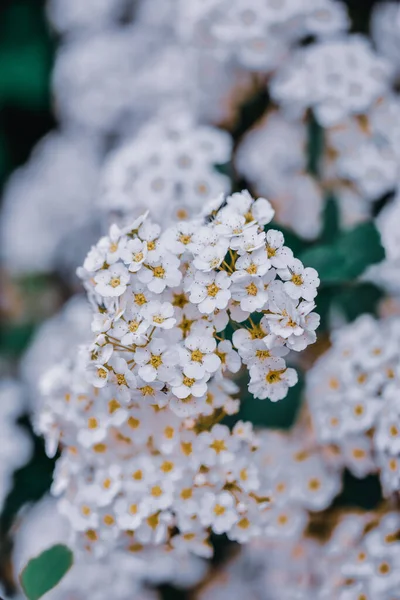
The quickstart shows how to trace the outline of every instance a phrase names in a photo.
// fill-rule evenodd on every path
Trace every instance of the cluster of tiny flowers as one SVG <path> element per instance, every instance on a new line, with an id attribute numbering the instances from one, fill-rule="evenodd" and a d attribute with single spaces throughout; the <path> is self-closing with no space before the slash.
<path id="1" fill-rule="evenodd" d="M 244 6 L 242 0 L 213 0 L 208 2 L 196 1 L 189 2 L 181 1 L 182 30 L 186 24 L 186 35 L 192 36 L 199 44 L 212 41 L 215 51 L 222 53 L 226 61 L 235 58 L 244 68 L 266 72 L 275 69 L 287 55 L 295 44 L 309 35 L 320 37 L 329 37 L 347 28 L 348 21 L 345 6 L 330 0 L 317 0 L 307 3 L 302 0 L 292 0 L 285 2 L 274 0 L 251 0 Z"/>
<path id="2" fill-rule="evenodd" d="M 135 552 L 148 552 L 155 547 L 207 557 L 213 552 L 208 542 L 210 532 L 226 533 L 231 540 L 245 541 L 261 534 L 268 527 L 270 508 L 270 481 L 262 466 L 262 439 L 254 435 L 250 423 L 238 422 L 232 431 L 219 421 L 239 410 L 239 401 L 231 396 L 239 390 L 229 377 L 245 364 L 250 375 L 249 390 L 258 399 L 281 400 L 298 379 L 295 370 L 287 367 L 283 357 L 291 350 L 299 351 L 315 341 L 319 317 L 312 311 L 319 281 L 316 271 L 303 265 L 284 244 L 282 233 L 264 229 L 274 215 L 269 202 L 261 197 L 254 201 L 246 191 L 212 201 L 198 219 L 178 223 L 164 231 L 144 215 L 122 230 L 115 226 L 91 249 L 80 272 L 93 308 L 94 343 L 81 348 L 72 366 L 60 365 L 46 377 L 45 403 L 37 427 L 45 436 L 49 454 L 53 454 L 60 441 L 64 450 L 57 466 L 53 491 L 61 495 L 60 508 L 68 517 L 82 545 L 99 555 L 116 546 Z M 230 320 L 234 330 L 231 341 L 223 336 Z"/>
<path id="3" fill-rule="evenodd" d="M 329 127 L 337 124 L 346 117 L 353 114 L 363 114 L 379 98 L 388 92 L 390 66 L 386 61 L 374 53 L 368 40 L 361 36 L 353 35 L 342 39 L 328 41 L 300 49 L 291 58 L 279 71 L 271 84 L 271 94 L 289 113 L 300 115 L 308 108 L 313 108 L 316 117 L 323 127 Z"/>
<path id="4" fill-rule="evenodd" d="M 307 400 L 317 439 L 320 443 L 333 445 L 337 454 L 337 461 L 347 468 L 357 477 L 364 477 L 369 473 L 379 471 L 383 490 L 388 495 L 400 489 L 400 415 L 398 401 L 400 386 L 399 358 L 400 322 L 397 317 L 379 320 L 364 315 L 332 335 L 332 346 L 315 364 L 307 374 L 306 383 Z"/>
<path id="5" fill-rule="evenodd" d="M 215 166 L 230 162 L 232 141 L 228 133 L 214 127 L 196 124 L 191 116 L 184 111 L 175 108 L 167 111 L 148 122 L 132 140 L 128 141 L 111 154 L 106 163 L 102 179 L 99 202 L 103 210 L 118 210 L 131 212 L 133 208 L 139 213 L 149 209 L 155 219 L 162 221 L 164 226 L 196 214 L 205 203 L 222 192 L 226 193 L 230 191 L 230 178 L 216 171 Z"/>
<path id="6" fill-rule="evenodd" d="M 316 444 L 308 424 L 301 423 L 288 433 L 271 430 L 263 430 L 258 432 L 259 446 L 259 461 L 260 468 L 268 478 L 270 491 L 273 502 L 269 516 L 269 523 L 263 535 L 263 540 L 276 542 L 284 540 L 300 540 L 309 521 L 309 514 L 327 509 L 341 490 L 341 475 L 334 461 L 329 462 Z"/>
<path id="7" fill-rule="evenodd" d="M 215 577 L 200 590 L 196 600 L 227 600 L 233 597 L 249 597 L 261 600 L 338 600 L 398 600 L 400 580 L 400 516 L 395 512 L 377 513 L 342 513 L 328 540 L 323 542 L 309 536 L 304 536 L 299 540 L 280 539 L 273 543 L 269 540 L 256 540 L 246 547 L 223 568 L 223 572 L 217 571 Z"/>

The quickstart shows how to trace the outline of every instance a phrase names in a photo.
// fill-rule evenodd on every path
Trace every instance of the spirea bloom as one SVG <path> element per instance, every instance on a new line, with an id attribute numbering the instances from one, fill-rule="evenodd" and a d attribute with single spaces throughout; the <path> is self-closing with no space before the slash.
<path id="1" fill-rule="evenodd" d="M 386 511 L 373 513 L 343 512 L 334 523 L 328 514 L 324 520 L 324 526 L 328 525 L 331 531 L 328 539 L 322 540 L 309 534 L 298 540 L 281 538 L 273 541 L 267 539 L 257 540 L 245 547 L 216 573 L 200 591 L 196 598 L 200 600 L 229 600 L 233 598 L 246 597 L 264 600 L 334 600 L 375 600 L 397 599 L 400 582 L 399 565 L 399 534 L 400 518 L 397 512 Z"/>
<path id="2" fill-rule="evenodd" d="M 62 455 L 57 465 L 52 492 L 61 496 L 59 506 L 77 535 L 77 544 L 99 557 L 117 548 L 149 557 L 168 548 L 176 557 L 190 553 L 207 558 L 212 552 L 209 542 L 210 532 L 224 533 L 232 540 L 244 541 L 260 535 L 270 525 L 270 476 L 262 465 L 263 439 L 252 432 L 250 424 L 238 424 L 231 430 L 221 420 L 239 410 L 239 401 L 233 397 L 239 389 L 228 376 L 245 365 L 249 375 L 249 390 L 258 399 L 282 400 L 297 381 L 296 370 L 287 367 L 283 357 L 291 350 L 299 351 L 315 341 L 319 317 L 313 311 L 319 280 L 316 270 L 304 267 L 284 244 L 283 234 L 266 228 L 274 215 L 270 203 L 264 198 L 253 199 L 247 191 L 212 200 L 195 220 L 174 225 L 164 231 L 144 215 L 123 229 L 114 225 L 91 251 L 79 273 L 87 290 L 93 312 L 93 341 L 81 347 L 74 360 L 57 365 L 43 381 L 44 405 L 36 427 L 45 435 L 48 454 L 53 454 L 61 442 Z M 322 507 L 333 490 L 320 489 L 319 499 L 304 501 Z M 231 340 L 225 336 L 228 322 L 235 329 Z"/>
<path id="3" fill-rule="evenodd" d="M 364 315 L 351 324 L 340 329 L 332 335 L 332 346 L 315 364 L 306 376 L 306 388 L 308 404 L 318 441 L 335 447 L 339 455 L 338 460 L 357 477 L 363 477 L 372 472 L 379 471 L 384 492 L 389 495 L 400 489 L 400 417 L 398 399 L 400 387 L 399 380 L 399 356 L 400 322 L 398 318 L 376 320 L 370 316 Z"/>

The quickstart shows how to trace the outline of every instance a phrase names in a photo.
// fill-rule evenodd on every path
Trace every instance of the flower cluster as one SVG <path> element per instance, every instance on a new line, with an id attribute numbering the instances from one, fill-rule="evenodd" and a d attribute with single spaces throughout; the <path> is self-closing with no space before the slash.
<path id="1" fill-rule="evenodd" d="M 307 123 L 291 121 L 281 112 L 275 110 L 266 114 L 264 118 L 243 137 L 235 155 L 235 165 L 237 170 L 258 194 L 268 197 L 276 212 L 275 218 L 280 223 L 289 227 L 303 238 L 312 239 L 319 235 L 322 225 L 322 215 L 324 204 L 323 191 L 315 179 L 307 172 Z"/>
<path id="2" fill-rule="evenodd" d="M 216 52 L 222 53 L 227 62 L 234 57 L 244 68 L 257 71 L 268 72 L 278 67 L 294 45 L 309 35 L 325 38 L 337 34 L 342 30 L 346 29 L 348 22 L 346 10 L 342 4 L 326 0 L 316 0 L 306 3 L 301 0 L 292 0 L 285 2 L 252 0 L 244 6 L 241 0 L 215 0 L 205 3 L 199 0 L 189 3 L 181 0 L 182 31 L 186 23 L 186 35 L 194 38 L 198 45 L 205 45 L 206 40 L 210 46 L 210 38 Z"/>
<path id="3" fill-rule="evenodd" d="M 271 94 L 291 114 L 300 114 L 308 108 L 313 108 L 316 117 L 322 126 L 329 127 L 337 124 L 346 117 L 353 114 L 362 114 L 380 97 L 387 92 L 390 68 L 386 61 L 374 53 L 367 39 L 353 34 L 345 39 L 331 40 L 298 50 L 278 73 L 271 84 Z"/>
<path id="4" fill-rule="evenodd" d="M 90 251 L 80 272 L 93 307 L 94 343 L 82 347 L 71 367 L 62 364 L 47 376 L 45 404 L 37 427 L 46 437 L 48 452 L 52 455 L 60 441 L 64 449 L 57 467 L 53 491 L 63 495 L 60 504 L 83 546 L 100 555 L 113 547 L 148 553 L 155 547 L 208 557 L 212 553 L 208 541 L 210 531 L 227 534 L 232 540 L 245 541 L 263 532 L 268 525 L 270 504 L 270 481 L 261 461 L 263 441 L 253 434 L 250 423 L 238 422 L 232 430 L 218 421 L 239 410 L 239 401 L 231 397 L 239 390 L 227 375 L 238 371 L 243 361 L 250 374 L 249 391 L 257 398 L 279 401 L 298 380 L 295 370 L 287 367 L 283 357 L 291 350 L 300 351 L 314 341 L 319 318 L 313 311 L 319 280 L 316 271 L 303 265 L 284 244 L 283 235 L 274 230 L 263 230 L 274 214 L 269 202 L 261 197 L 254 201 L 246 191 L 213 200 L 196 220 L 178 223 L 164 231 L 144 215 L 123 229 L 115 226 Z M 223 337 L 229 320 L 235 329 L 231 340 Z"/>
<path id="5" fill-rule="evenodd" d="M 316 436 L 320 443 L 334 445 L 338 454 L 338 462 L 345 466 L 357 477 L 363 477 L 372 472 L 379 471 L 382 485 L 387 495 L 400 490 L 400 419 L 398 402 L 399 386 L 399 350 L 400 322 L 397 317 L 378 321 L 369 316 L 364 315 L 332 335 L 332 347 L 315 364 L 307 374 L 306 385 L 308 405 L 313 422 Z"/>
<path id="6" fill-rule="evenodd" d="M 213 167 L 229 162 L 232 148 L 232 140 L 228 133 L 214 127 L 196 124 L 188 113 L 175 107 L 149 121 L 132 140 L 128 141 L 111 154 L 107 160 L 101 182 L 99 204 L 104 211 L 118 210 L 130 213 L 134 207 L 138 214 L 150 208 L 154 219 L 162 221 L 164 226 L 196 214 L 205 202 L 221 193 L 230 192 L 230 179 L 218 171 Z"/>
<path id="7" fill-rule="evenodd" d="M 269 600 L 307 600 L 311 598 L 318 600 L 332 600 L 397 599 L 400 580 L 399 569 L 400 543 L 399 536 L 400 518 L 397 512 L 386 511 L 377 513 L 342 513 L 327 542 L 323 542 L 306 534 L 301 540 L 278 540 L 272 544 L 270 540 L 257 540 L 244 549 L 225 566 L 222 575 L 220 571 L 199 593 L 198 600 L 227 600 L 233 597 L 245 596 Z"/>

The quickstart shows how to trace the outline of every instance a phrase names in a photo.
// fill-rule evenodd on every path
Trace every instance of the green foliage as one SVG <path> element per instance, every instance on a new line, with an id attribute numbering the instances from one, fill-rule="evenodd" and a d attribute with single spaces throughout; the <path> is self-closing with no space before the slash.
<path id="1" fill-rule="evenodd" d="M 30 560 L 20 575 L 21 584 L 26 595 L 29 600 L 37 600 L 58 584 L 71 567 L 73 563 L 73 553 L 65 546 L 60 544 L 52 547 L 41 554 L 37 557 Z"/>
<path id="2" fill-rule="evenodd" d="M 19 469 L 14 474 L 12 488 L 6 499 L 4 504 L 0 522 L 2 532 L 7 532 L 10 528 L 14 518 L 18 511 L 27 503 L 38 501 L 50 489 L 55 461 L 55 459 L 49 459 L 45 453 L 44 446 L 42 439 L 34 436 L 28 418 L 24 417 L 21 421 L 21 425 L 28 429 L 32 437 L 34 446 L 32 458 L 26 465 Z"/>
<path id="3" fill-rule="evenodd" d="M 306 266 L 314 267 L 319 273 L 322 285 L 339 284 L 352 281 L 364 273 L 367 267 L 383 260 L 385 256 L 384 250 L 381 244 L 379 234 L 373 222 L 367 222 L 337 236 L 335 240 L 329 243 L 313 247 L 303 253 L 300 258 Z"/>

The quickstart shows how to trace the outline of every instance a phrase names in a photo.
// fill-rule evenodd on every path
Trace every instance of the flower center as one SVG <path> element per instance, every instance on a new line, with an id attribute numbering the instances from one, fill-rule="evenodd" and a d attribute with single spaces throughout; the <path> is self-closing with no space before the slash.
<path id="1" fill-rule="evenodd" d="M 146 304 L 147 302 L 146 298 L 143 293 L 139 293 L 134 295 L 134 302 L 138 305 L 140 306 Z"/>
<path id="2" fill-rule="evenodd" d="M 192 351 L 191 355 L 191 359 L 192 361 L 201 363 L 203 359 L 203 354 L 199 349 L 195 349 L 197 350 Z"/>
<path id="3" fill-rule="evenodd" d="M 181 234 L 179 237 L 179 241 L 183 244 L 185 245 L 189 244 L 191 240 L 191 236 L 189 235 Z"/>
<path id="4" fill-rule="evenodd" d="M 270 358 L 270 352 L 267 350 L 262 350 L 258 349 L 255 354 L 258 359 L 262 361 L 268 359 L 266 358 Z"/>
<path id="5" fill-rule="evenodd" d="M 111 399 L 113 400 L 110 400 L 108 405 L 109 413 L 112 414 L 121 407 L 120 403 L 115 399 Z"/>
<path id="6" fill-rule="evenodd" d="M 193 492 L 191 488 L 186 488 L 182 490 L 180 495 L 183 500 L 187 500 L 191 498 L 193 496 Z"/>
<path id="7" fill-rule="evenodd" d="M 173 299 L 172 303 L 174 307 L 175 306 L 182 308 L 188 303 L 188 300 L 186 294 L 182 293 L 179 294 L 175 293 Z"/>
<path id="8" fill-rule="evenodd" d="M 120 278 L 116 277 L 115 277 L 111 279 L 110 284 L 112 288 L 117 288 L 120 284 Z"/>
<path id="9" fill-rule="evenodd" d="M 160 278 L 164 278 L 165 274 L 165 271 L 163 267 L 159 266 L 158 266 L 154 268 L 153 272 L 155 277 Z"/>
<path id="10" fill-rule="evenodd" d="M 144 256 L 142 252 L 139 252 L 134 255 L 133 254 L 133 258 L 134 262 L 139 262 L 143 260 L 143 256 Z"/>
<path id="11" fill-rule="evenodd" d="M 151 251 L 155 250 L 156 246 L 156 245 L 155 241 L 148 241 L 147 244 L 147 248 L 150 252 Z"/>
<path id="12" fill-rule="evenodd" d="M 271 371 L 267 374 L 265 378 L 267 382 L 267 383 L 272 384 L 278 383 L 281 379 L 281 376 L 284 371 L 282 370 L 278 370 L 274 371 Z"/>
<path id="13" fill-rule="evenodd" d="M 257 296 L 258 290 L 256 284 L 253 282 L 246 287 L 246 290 L 249 296 Z"/>
<path id="14" fill-rule="evenodd" d="M 190 442 L 182 442 L 181 444 L 181 448 L 182 452 L 185 456 L 189 456 L 192 452 L 192 443 Z"/>
<path id="15" fill-rule="evenodd" d="M 213 283 L 207 286 L 207 290 L 208 296 L 213 297 L 215 297 L 218 293 L 220 290 L 220 289 L 213 281 Z"/>
<path id="16" fill-rule="evenodd" d="M 105 379 L 107 377 L 107 373 L 106 369 L 102 368 L 98 368 L 97 373 L 98 377 L 102 378 L 100 379 Z"/>
<path id="17" fill-rule="evenodd" d="M 139 326 L 139 323 L 136 321 L 130 321 L 128 327 L 129 331 L 133 333 L 137 331 Z"/>
<path id="18" fill-rule="evenodd" d="M 250 521 L 245 517 L 244 517 L 237 523 L 238 527 L 239 527 L 242 529 L 248 529 L 250 525 Z"/>
<path id="19" fill-rule="evenodd" d="M 147 523 L 151 529 L 155 530 L 157 527 L 159 523 L 159 518 L 157 514 L 154 514 L 147 518 Z"/>
<path id="20" fill-rule="evenodd" d="M 301 276 L 302 275 L 297 274 L 293 274 L 291 280 L 293 283 L 293 284 L 297 286 L 301 286 L 303 284 L 303 280 Z"/>
<path id="21" fill-rule="evenodd" d="M 116 377 L 118 385 L 123 385 L 127 386 L 127 383 L 124 375 L 122 374 L 116 374 Z"/>
<path id="22" fill-rule="evenodd" d="M 196 380 L 194 378 L 190 378 L 186 376 L 183 377 L 183 382 L 181 383 L 187 387 L 192 387 L 195 383 Z"/>
<path id="23" fill-rule="evenodd" d="M 153 486 L 151 490 L 151 495 L 154 497 L 158 497 L 162 496 L 163 492 L 161 487 L 157 485 L 155 486 Z"/>
<path id="24" fill-rule="evenodd" d="M 308 483 L 309 490 L 316 491 L 321 488 L 321 481 L 316 478 L 312 478 Z"/>
<path id="25" fill-rule="evenodd" d="M 161 355 L 152 355 L 150 361 L 150 365 L 154 368 L 156 369 L 162 365 L 162 359 Z"/>
<path id="26" fill-rule="evenodd" d="M 211 448 L 217 453 L 215 454 L 219 454 L 223 451 L 227 450 L 226 444 L 225 444 L 224 440 L 215 440 L 210 444 L 210 448 Z"/>
<path id="27" fill-rule="evenodd" d="M 155 390 L 149 385 L 140 388 L 140 390 L 143 396 L 154 396 L 155 394 Z"/>
<path id="28" fill-rule="evenodd" d="M 226 512 L 226 508 L 223 506 L 219 504 L 216 504 L 214 508 L 214 512 L 216 516 L 221 516 Z"/>
<path id="29" fill-rule="evenodd" d="M 256 267 L 258 266 L 253 263 L 252 262 L 246 270 L 250 275 L 254 275 L 257 274 L 258 268 Z"/>
<path id="30" fill-rule="evenodd" d="M 171 461 L 164 461 L 161 466 L 161 470 L 165 473 L 168 473 L 172 471 L 174 467 L 174 463 Z"/>
<path id="31" fill-rule="evenodd" d="M 153 322 L 157 323 L 158 324 L 162 324 L 165 320 L 165 318 L 160 315 L 154 315 L 153 318 Z"/>

